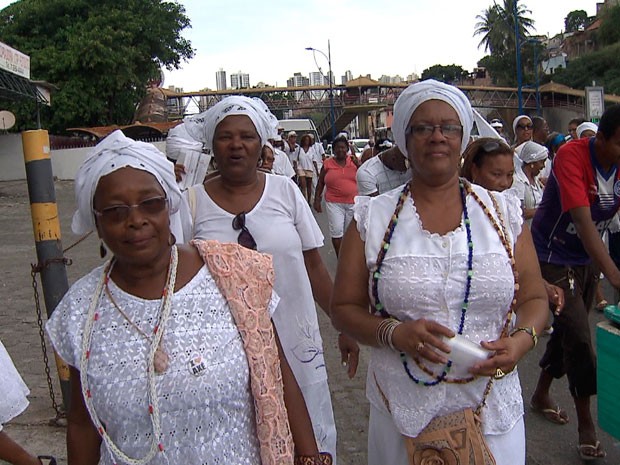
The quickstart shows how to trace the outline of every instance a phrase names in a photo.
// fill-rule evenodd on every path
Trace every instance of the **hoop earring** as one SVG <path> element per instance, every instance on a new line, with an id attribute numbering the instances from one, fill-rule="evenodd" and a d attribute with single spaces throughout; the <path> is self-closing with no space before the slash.
<path id="1" fill-rule="evenodd" d="M 107 254 L 107 250 L 104 245 L 102 241 L 100 243 L 99 253 L 100 251 L 100 256 L 103 260 Z"/>
<path id="2" fill-rule="evenodd" d="M 176 243 L 176 238 L 174 234 L 170 233 L 170 235 L 168 241 L 168 245 L 171 246 L 175 245 Z"/>

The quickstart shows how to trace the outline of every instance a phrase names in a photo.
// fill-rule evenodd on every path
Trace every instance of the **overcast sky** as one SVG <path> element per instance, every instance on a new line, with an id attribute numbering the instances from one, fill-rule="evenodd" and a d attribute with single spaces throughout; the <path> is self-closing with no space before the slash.
<path id="1" fill-rule="evenodd" d="M 421 74 L 423 70 L 435 64 L 457 64 L 470 71 L 485 54 L 478 44 L 481 38 L 473 36 L 477 15 L 492 4 L 493 0 L 305 0 L 301 2 L 293 0 L 181 0 L 193 27 L 183 32 L 196 50 L 195 57 L 179 70 L 165 73 L 165 86 L 174 85 L 188 91 L 196 91 L 206 87 L 215 89 L 215 72 L 222 67 L 227 73 L 228 85 L 231 73 L 241 71 L 249 73 L 251 86 L 261 81 L 272 85 L 285 86 L 287 78 L 297 71 L 305 75 L 317 69 L 310 51 L 303 50 L 309 46 L 327 52 L 327 40 L 331 41 L 332 68 L 338 82 L 347 69 L 355 76 L 369 74 L 377 80 L 382 74 L 406 76 L 413 72 Z M 593 0 L 524 0 L 524 4 L 531 10 L 530 17 L 535 20 L 536 33 L 554 35 L 564 30 L 564 19 L 568 12 L 581 8 L 591 16 L 595 14 L 597 1 Z M 316 58 L 323 71 L 327 73 L 327 60 L 317 53 Z M 0 9 L 13 2 L 0 0 Z"/>

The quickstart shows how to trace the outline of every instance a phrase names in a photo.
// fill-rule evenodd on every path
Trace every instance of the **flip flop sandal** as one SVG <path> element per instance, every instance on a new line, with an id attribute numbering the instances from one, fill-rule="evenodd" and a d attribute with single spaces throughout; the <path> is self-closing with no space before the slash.
<path id="1" fill-rule="evenodd" d="M 57 461 L 56 461 L 55 457 L 51 456 L 42 455 L 37 457 L 41 463 L 43 465 L 57 465 Z"/>
<path id="2" fill-rule="evenodd" d="M 552 423 L 560 425 L 564 425 L 568 423 L 569 419 L 565 411 L 561 410 L 557 405 L 555 409 L 551 408 L 541 408 L 534 405 L 535 404 L 530 403 L 530 409 L 534 412 L 541 415 L 548 421 Z"/>
<path id="3" fill-rule="evenodd" d="M 585 461 L 591 461 L 601 459 L 606 457 L 606 452 L 600 449 L 600 441 L 596 441 L 595 445 L 589 444 L 580 444 L 577 448 L 578 453 L 581 459 Z"/>
<path id="4" fill-rule="evenodd" d="M 602 300 L 596 304 L 596 310 L 600 312 L 604 311 L 605 307 L 606 307 L 610 304 L 604 299 Z"/>

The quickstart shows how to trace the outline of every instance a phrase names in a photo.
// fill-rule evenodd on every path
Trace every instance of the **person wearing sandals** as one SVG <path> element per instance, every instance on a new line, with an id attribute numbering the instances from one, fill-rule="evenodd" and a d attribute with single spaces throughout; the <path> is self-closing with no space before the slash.
<path id="1" fill-rule="evenodd" d="M 588 316 L 594 302 L 600 271 L 615 289 L 620 289 L 620 271 L 613 261 L 601 237 L 620 208 L 620 172 L 617 165 L 620 160 L 620 105 L 613 105 L 604 112 L 595 136 L 572 141 L 560 147 L 554 160 L 552 171 L 532 223 L 532 233 L 542 273 L 546 280 L 564 289 L 566 301 L 564 311 L 555 318 L 554 329 L 539 365 L 541 370 L 530 406 L 554 423 L 567 424 L 568 416 L 553 400 L 549 391 L 553 380 L 566 376 L 577 413 L 578 453 L 582 459 L 589 461 L 606 456 L 600 445 L 590 407 L 591 398 L 597 394 L 596 358 L 592 342 Z"/>
<path id="2" fill-rule="evenodd" d="M 343 239 L 332 299 L 332 317 L 336 327 L 372 347 L 367 380 L 367 396 L 371 404 L 368 447 L 369 465 L 416 463 L 457 463 L 431 458 L 428 454 L 452 454 L 451 450 L 427 450 L 423 458 L 408 451 L 411 444 L 436 419 L 471 408 L 481 415 L 482 433 L 498 465 L 525 464 L 525 442 L 522 396 L 515 364 L 535 345 L 545 322 L 546 298 L 529 231 L 525 228 L 517 199 L 488 191 L 459 178 L 460 157 L 467 145 L 475 114 L 466 96 L 458 88 L 429 79 L 409 86 L 395 102 L 393 130 L 397 146 L 407 154 L 412 172 L 411 183 L 375 197 L 356 197 L 354 222 Z M 480 358 L 468 363 L 449 361 L 458 351 L 450 348 L 455 342 L 474 347 Z M 511 309 L 517 312 L 514 326 L 510 322 Z"/>
<path id="3" fill-rule="evenodd" d="M 4 461 L 14 465 L 56 465 L 56 461 L 54 457 L 48 456 L 34 456 L 9 436 L 3 429 L 3 424 L 11 420 L 23 412 L 27 407 L 29 403 L 27 397 L 30 392 L 13 363 L 5 347 L 0 340 L 0 457 L 0 461 Z"/>
<path id="4" fill-rule="evenodd" d="M 68 414 L 67 443 L 69 465 L 107 465 L 119 463 L 139 465 L 224 463 L 229 464 L 330 464 L 328 454 L 319 455 L 304 399 L 282 352 L 271 321 L 279 299 L 273 291 L 273 269 L 270 257 L 236 245 L 204 240 L 178 246 L 170 227 L 170 216 L 184 201 L 175 181 L 172 164 L 150 144 L 132 141 L 118 131 L 103 139 L 81 166 L 75 178 L 77 208 L 71 227 L 78 235 L 94 228 L 113 257 L 73 284 L 45 326 L 56 351 L 71 367 L 71 402 Z"/>

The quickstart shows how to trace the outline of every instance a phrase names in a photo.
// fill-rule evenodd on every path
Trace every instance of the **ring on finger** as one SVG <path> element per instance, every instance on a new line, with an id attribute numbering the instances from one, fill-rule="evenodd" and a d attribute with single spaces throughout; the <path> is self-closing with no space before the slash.
<path id="1" fill-rule="evenodd" d="M 425 345 L 426 344 L 422 341 L 421 341 L 417 343 L 416 347 L 415 347 L 417 352 L 421 352 L 422 349 L 424 349 Z"/>
<path id="2" fill-rule="evenodd" d="M 495 379 L 499 379 L 503 378 L 506 374 L 502 369 L 498 367 L 496 370 L 494 377 Z"/>

